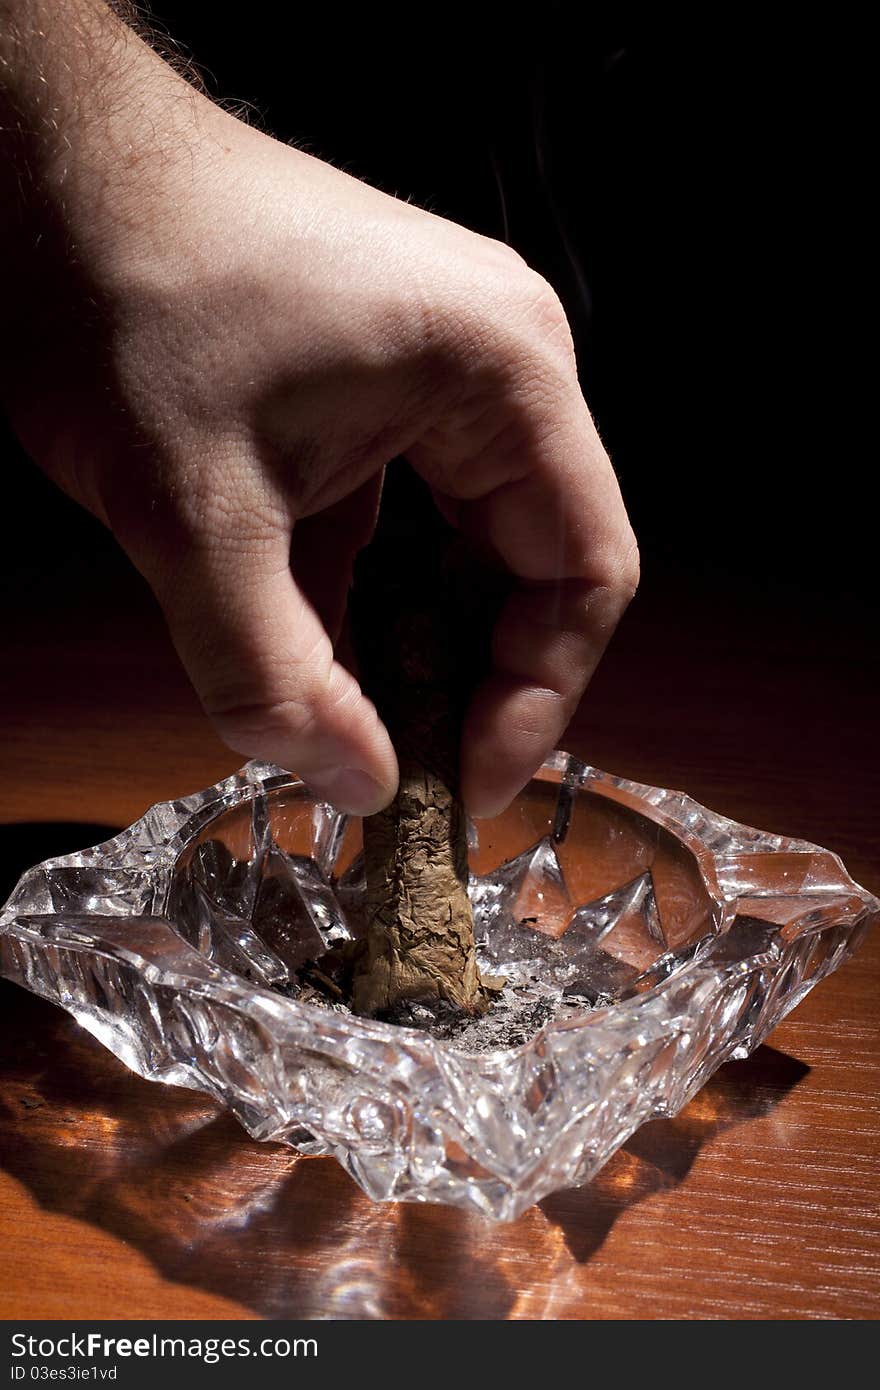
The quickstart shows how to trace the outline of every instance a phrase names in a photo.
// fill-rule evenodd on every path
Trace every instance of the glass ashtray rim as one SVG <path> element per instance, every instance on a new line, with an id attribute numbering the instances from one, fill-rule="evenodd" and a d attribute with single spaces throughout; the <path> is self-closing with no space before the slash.
<path id="1" fill-rule="evenodd" d="M 584 1034 L 584 1041 L 598 1040 L 603 1024 L 617 1043 L 647 1012 L 649 1018 L 661 1012 L 666 996 L 685 985 L 691 995 L 708 979 L 717 985 L 734 974 L 742 978 L 769 965 L 784 966 L 784 949 L 746 954 L 721 966 L 716 962 L 701 963 L 701 950 L 724 934 L 735 919 L 735 901 L 723 897 L 713 870 L 706 872 L 711 850 L 659 806 L 640 804 L 637 813 L 665 828 L 697 859 L 713 909 L 712 929 L 696 942 L 692 953 L 655 984 L 609 1003 L 586 1008 L 581 1014 L 547 1020 L 531 1037 L 513 1046 L 474 1052 L 413 1026 L 363 1017 L 284 995 L 211 962 L 182 936 L 168 910 L 176 866 L 204 830 L 228 811 L 255 801 L 261 795 L 308 787 L 301 778 L 275 765 L 253 759 L 236 772 L 200 792 L 154 805 L 117 835 L 93 847 L 43 861 L 25 873 L 0 912 L 0 930 L 54 918 L 61 928 L 74 919 L 124 921 L 137 915 L 163 922 L 211 975 L 167 971 L 139 951 L 109 943 L 105 948 L 82 948 L 114 960 L 122 951 L 142 970 L 158 971 L 164 982 L 234 1006 L 245 1013 L 269 1009 L 277 1026 L 285 1017 L 290 1024 L 320 1022 L 340 1038 L 360 1037 L 401 1045 L 427 1062 L 452 1054 L 458 1062 L 472 1061 L 494 1070 L 517 1061 L 557 1035 Z M 67 912 L 55 910 L 45 914 L 15 912 L 13 903 L 33 874 L 40 870 L 84 866 L 152 870 L 159 880 L 152 914 Z M 863 917 L 880 912 L 880 901 L 851 879 L 839 856 L 805 840 L 769 834 L 709 811 L 685 793 L 663 791 L 663 796 L 677 796 L 692 810 L 756 836 L 756 852 L 773 850 L 830 853 L 863 906 L 848 926 L 854 931 Z M 584 790 L 590 781 L 622 788 L 625 800 L 661 791 L 605 773 L 560 750 L 545 761 L 532 780 L 560 782 L 568 776 L 573 790 Z M 164 841 L 156 837 L 156 814 L 168 810 L 177 819 Z M 829 928 L 824 924 L 792 933 L 785 946 Z M 316 1039 L 316 1051 L 328 1049 Z M 74 950 L 74 942 L 58 942 Z"/>

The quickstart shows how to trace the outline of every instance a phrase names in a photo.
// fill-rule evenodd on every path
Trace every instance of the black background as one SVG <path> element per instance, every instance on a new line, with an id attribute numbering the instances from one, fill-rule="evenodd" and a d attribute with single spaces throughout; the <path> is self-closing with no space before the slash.
<path id="1" fill-rule="evenodd" d="M 550 279 L 562 296 L 575 328 L 584 388 L 617 469 L 643 551 L 643 586 L 681 580 L 695 590 L 723 584 L 752 603 L 823 605 L 851 613 L 869 600 L 874 568 L 873 463 L 854 423 L 868 377 L 852 344 L 863 292 L 855 259 L 864 175 L 859 147 L 865 38 L 841 19 L 769 19 L 737 7 L 677 20 L 576 4 L 304 7 L 261 0 L 230 10 L 206 0 L 158 0 L 153 14 L 199 63 L 212 93 L 254 104 L 253 120 L 387 189 L 511 243 Z M 3 568 L 7 587 L 66 576 L 103 582 L 119 560 L 108 537 L 37 475 L 9 442 L 6 472 L 16 524 L 7 527 Z"/>

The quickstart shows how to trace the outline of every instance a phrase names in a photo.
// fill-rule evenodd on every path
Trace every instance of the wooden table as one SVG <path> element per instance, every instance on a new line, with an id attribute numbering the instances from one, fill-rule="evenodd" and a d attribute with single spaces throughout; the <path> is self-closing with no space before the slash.
<path id="1" fill-rule="evenodd" d="M 206 1098 L 136 1079 L 68 1016 L 5 982 L 0 992 L 0 1317 L 274 1317 L 562 1319 L 613 1318 L 872 1318 L 880 1314 L 880 1035 L 880 937 L 876 933 L 856 959 L 819 987 L 749 1060 L 725 1066 L 677 1119 L 645 1125 L 587 1188 L 555 1195 L 507 1226 L 445 1208 L 372 1204 L 334 1162 L 254 1142 Z M 875 695 L 857 619 L 778 596 L 719 592 L 696 598 L 686 582 L 653 585 L 650 575 L 567 742 L 597 765 L 647 781 L 683 787 L 712 807 L 753 824 L 818 841 L 839 852 L 858 881 L 880 890 Z M 21 869 L 51 854 L 80 847 L 131 821 L 148 803 L 206 786 L 237 763 L 207 729 L 142 588 L 108 561 L 101 609 L 88 593 L 33 594 L 7 625 L 10 647 L 2 697 L 3 737 L 0 801 L 5 892 Z"/>

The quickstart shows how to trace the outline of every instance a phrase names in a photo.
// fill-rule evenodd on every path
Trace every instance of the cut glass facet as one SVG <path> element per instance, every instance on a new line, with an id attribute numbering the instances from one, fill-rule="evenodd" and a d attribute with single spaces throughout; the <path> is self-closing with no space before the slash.
<path id="1" fill-rule="evenodd" d="M 471 891 L 481 969 L 506 983 L 490 1013 L 476 1021 L 413 1006 L 404 1025 L 362 1019 L 304 985 L 303 967 L 365 930 L 361 824 L 314 800 L 299 780 L 275 767 L 255 763 L 203 793 L 158 806 L 106 845 L 43 863 L 25 874 L 0 915 L 0 971 L 68 1010 L 132 1069 L 148 1078 L 206 1091 L 231 1109 L 254 1138 L 284 1141 L 307 1153 L 333 1154 L 373 1198 L 447 1202 L 508 1220 L 555 1189 L 586 1182 L 643 1121 L 678 1111 L 723 1061 L 747 1055 L 816 982 L 847 958 L 880 910 L 879 902 L 852 881 L 835 855 L 810 844 L 763 833 L 713 814 L 680 793 L 648 788 L 591 769 L 560 752 L 501 817 L 470 828 Z"/>

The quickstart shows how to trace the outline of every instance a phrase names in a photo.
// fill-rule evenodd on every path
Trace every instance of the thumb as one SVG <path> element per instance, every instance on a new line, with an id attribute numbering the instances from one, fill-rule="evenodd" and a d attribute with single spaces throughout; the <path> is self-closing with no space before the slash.
<path id="1" fill-rule="evenodd" d="M 295 582 L 289 567 L 289 535 L 243 553 L 227 549 L 191 550 L 153 585 L 164 611 L 175 646 L 206 711 L 226 744 L 238 752 L 279 764 L 302 777 L 317 795 L 352 814 L 371 815 L 388 804 L 397 790 L 397 761 L 387 732 L 353 676 L 334 659 L 332 644 L 316 613 Z"/>

